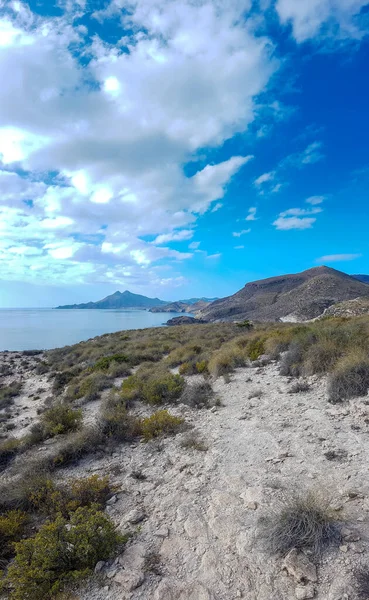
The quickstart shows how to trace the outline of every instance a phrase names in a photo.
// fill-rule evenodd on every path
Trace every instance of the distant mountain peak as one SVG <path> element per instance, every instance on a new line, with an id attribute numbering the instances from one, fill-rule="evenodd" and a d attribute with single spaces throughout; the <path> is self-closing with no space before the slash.
<path id="1" fill-rule="evenodd" d="M 150 308 L 167 303 L 157 298 L 149 298 L 145 296 L 133 293 L 126 289 L 122 294 L 119 290 L 99 301 L 80 304 L 58 306 L 57 309 L 108 309 L 131 308 Z"/>

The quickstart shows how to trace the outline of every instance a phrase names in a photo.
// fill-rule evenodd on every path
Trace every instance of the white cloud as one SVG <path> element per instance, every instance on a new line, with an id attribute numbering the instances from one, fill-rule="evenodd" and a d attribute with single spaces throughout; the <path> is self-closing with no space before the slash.
<path id="1" fill-rule="evenodd" d="M 237 245 L 239 246 L 234 246 L 234 249 L 239 250 L 239 249 L 243 249 L 246 247 L 243 245 Z"/>
<path id="2" fill-rule="evenodd" d="M 307 203 L 314 206 L 314 205 L 318 205 L 324 202 L 326 198 L 326 196 L 312 196 L 306 199 L 306 203 Z"/>
<path id="3" fill-rule="evenodd" d="M 69 0 L 62 3 L 66 15 L 58 18 L 37 16 L 23 3 L 9 5 L 8 16 L 0 21 L 0 78 L 8 84 L 0 87 L 0 158 L 1 172 L 0 225 L 2 233 L 0 252 L 1 277 L 60 282 L 141 280 L 143 276 L 157 280 L 164 279 L 153 269 L 175 266 L 179 261 L 191 258 L 191 253 L 174 251 L 159 244 L 190 239 L 197 217 L 209 210 L 218 210 L 231 180 L 252 156 L 232 156 L 216 164 L 206 164 L 206 153 L 246 129 L 255 117 L 255 99 L 265 88 L 279 64 L 272 56 L 273 48 L 268 39 L 254 34 L 252 20 L 244 19 L 245 3 L 220 4 L 217 0 L 131 1 L 125 14 L 120 1 L 115 1 L 97 15 L 101 23 L 115 12 L 122 21 L 122 44 L 112 45 L 95 35 L 91 44 L 85 27 L 72 26 L 83 15 L 84 3 Z M 205 158 L 202 169 L 190 177 L 186 176 L 183 165 L 197 157 L 200 151 Z M 81 68 L 78 59 L 79 52 L 92 59 Z M 30 173 L 27 178 L 8 172 L 17 169 Z M 155 244 L 142 241 L 144 236 L 155 236 Z M 174 273 L 165 280 L 180 281 L 180 274 Z M 21 248 L 31 249 L 22 255 Z"/>
<path id="4" fill-rule="evenodd" d="M 172 232 L 168 234 L 162 234 L 158 236 L 153 242 L 153 243 L 158 245 L 169 242 L 174 241 L 182 241 L 191 239 L 195 233 L 191 230 L 187 230 L 183 229 L 184 230 Z"/>
<path id="5" fill-rule="evenodd" d="M 272 172 L 267 172 L 261 175 L 257 178 L 254 181 L 254 186 L 259 187 L 266 183 L 272 181 L 270 180 L 274 180 L 276 174 L 275 171 L 270 171 Z"/>
<path id="6" fill-rule="evenodd" d="M 321 257 L 315 260 L 318 263 L 338 262 L 343 261 L 350 261 L 361 257 L 363 255 L 359 253 L 355 253 L 357 254 L 340 254 L 326 255 Z"/>
<path id="7" fill-rule="evenodd" d="M 248 209 L 248 214 L 245 219 L 247 221 L 253 221 L 257 220 L 256 214 L 257 210 L 257 208 L 256 207 L 252 207 Z"/>
<path id="8" fill-rule="evenodd" d="M 189 243 L 189 248 L 195 250 L 197 250 L 199 248 L 200 244 L 200 242 L 194 242 L 196 241 Z"/>
<path id="9" fill-rule="evenodd" d="M 215 260 L 213 259 L 218 259 L 223 255 L 220 253 L 214 253 L 216 254 L 208 255 L 207 254 L 206 259 Z"/>
<path id="10" fill-rule="evenodd" d="M 281 217 L 296 216 L 301 217 L 299 216 L 304 216 L 316 214 L 320 213 L 323 209 L 319 207 L 315 207 L 317 208 L 306 209 L 296 208 L 292 208 L 282 212 L 280 214 Z"/>
<path id="11" fill-rule="evenodd" d="M 231 234 L 235 237 L 241 237 L 243 235 L 247 234 L 251 232 L 251 231 L 250 227 L 249 229 L 238 231 L 240 232 L 234 232 Z"/>
<path id="12" fill-rule="evenodd" d="M 339 40 L 352 39 L 359 39 L 368 32 L 365 28 L 365 20 L 361 25 L 359 20 L 356 18 L 362 8 L 367 5 L 367 0 L 309 0 L 309 2 L 302 0 L 278 0 L 276 4 L 276 9 L 282 23 L 290 23 L 292 26 L 293 35 L 298 42 L 303 42 L 311 38 L 316 43 L 323 42 L 327 43 L 333 39 Z"/>
<path id="13" fill-rule="evenodd" d="M 290 230 L 295 229 L 302 230 L 311 228 L 315 222 L 317 218 L 302 217 L 304 218 L 296 217 L 287 217 L 279 216 L 273 223 L 277 230 Z"/>

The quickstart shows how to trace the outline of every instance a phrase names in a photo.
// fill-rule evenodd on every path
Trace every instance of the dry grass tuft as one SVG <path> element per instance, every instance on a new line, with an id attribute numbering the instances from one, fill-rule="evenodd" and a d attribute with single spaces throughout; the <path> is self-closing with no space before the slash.
<path id="1" fill-rule="evenodd" d="M 265 543 L 266 548 L 272 553 L 285 554 L 293 548 L 310 550 L 318 556 L 327 546 L 339 544 L 341 539 L 340 530 L 331 513 L 327 502 L 310 493 L 305 496 L 295 496 L 285 501 L 274 511 L 261 520 L 261 535 Z"/>

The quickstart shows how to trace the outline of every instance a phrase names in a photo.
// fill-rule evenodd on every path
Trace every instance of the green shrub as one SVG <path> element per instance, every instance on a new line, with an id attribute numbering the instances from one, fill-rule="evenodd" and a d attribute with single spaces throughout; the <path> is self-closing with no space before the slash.
<path id="1" fill-rule="evenodd" d="M 76 507 L 72 510 L 82 506 L 90 506 L 94 505 L 100 508 L 104 508 L 107 500 L 112 493 L 112 489 L 110 485 L 108 476 L 100 477 L 97 475 L 93 475 L 89 477 L 81 479 L 76 479 L 71 482 L 70 491 L 71 499 L 69 505 L 69 509 Z"/>
<path id="2" fill-rule="evenodd" d="M 18 396 L 22 388 L 22 384 L 18 382 L 13 382 L 6 386 L 0 386 L 0 409 L 3 409 L 12 404 L 15 397 Z"/>
<path id="3" fill-rule="evenodd" d="M 248 330 L 253 328 L 253 324 L 248 320 L 247 319 L 241 322 L 236 323 L 237 327 L 241 328 L 245 328 L 248 329 Z"/>
<path id="4" fill-rule="evenodd" d="M 149 404 L 159 405 L 157 404 L 171 403 L 179 398 L 185 386 L 185 380 L 179 375 L 174 375 L 170 373 L 163 376 L 159 375 L 158 377 L 143 383 L 141 389 L 142 399 Z"/>
<path id="5" fill-rule="evenodd" d="M 117 533 L 113 524 L 102 512 L 94 508 L 80 507 L 72 515 L 70 521 L 60 515 L 54 520 L 43 525 L 34 537 L 15 543 L 15 558 L 13 564 L 9 567 L 5 582 L 12 590 L 10 596 L 12 600 L 42 600 L 51 599 L 68 584 L 79 580 L 87 575 L 99 560 L 107 560 L 123 540 Z"/>
<path id="6" fill-rule="evenodd" d="M 250 341 L 247 348 L 247 354 L 249 358 L 253 361 L 257 360 L 261 355 L 265 353 L 265 343 L 264 339 L 260 338 L 255 338 L 251 340 Z"/>
<path id="7" fill-rule="evenodd" d="M 126 355 L 122 354 L 115 354 L 110 356 L 106 356 L 98 360 L 93 366 L 91 370 L 95 371 L 99 371 L 108 372 L 113 362 L 114 363 L 119 364 L 125 364 L 126 366 L 130 359 Z"/>
<path id="8" fill-rule="evenodd" d="M 110 387 L 112 381 L 110 377 L 100 372 L 89 374 L 85 372 L 80 375 L 78 379 L 69 386 L 67 392 L 67 397 L 73 400 L 84 398 L 85 402 L 89 402 L 98 399 L 101 391 Z"/>
<path id="9" fill-rule="evenodd" d="M 54 393 L 58 393 L 62 391 L 74 378 L 78 376 L 81 371 L 81 368 L 73 368 L 75 369 L 66 370 L 61 372 L 57 372 L 55 375 L 52 389 Z"/>
<path id="10" fill-rule="evenodd" d="M 365 396 L 369 388 L 369 360 L 362 358 L 348 357 L 339 364 L 334 372 L 330 376 L 328 384 L 328 393 L 330 402 L 335 403 L 357 396 Z"/>
<path id="11" fill-rule="evenodd" d="M 41 418 L 41 423 L 44 429 L 46 436 L 51 437 L 56 435 L 63 434 L 73 431 L 75 431 L 80 428 L 82 421 L 82 412 L 80 409 L 76 410 L 66 404 L 59 403 L 44 412 Z"/>
<path id="12" fill-rule="evenodd" d="M 178 432 L 184 422 L 184 419 L 169 414 L 167 410 L 159 410 L 151 416 L 142 420 L 140 424 L 143 437 L 145 441 L 147 441 L 160 436 L 174 434 Z"/>
<path id="13" fill-rule="evenodd" d="M 207 373 L 208 369 L 208 361 L 204 359 L 205 360 L 203 360 L 196 362 L 196 370 L 198 374 L 202 374 Z"/>
<path id="14" fill-rule="evenodd" d="M 24 531 L 25 526 L 28 520 L 28 516 L 23 512 L 19 510 L 12 510 L 4 515 L 0 515 L 0 567 L 5 566 L 6 562 L 13 556 L 13 546 L 14 542 L 20 540 Z"/>

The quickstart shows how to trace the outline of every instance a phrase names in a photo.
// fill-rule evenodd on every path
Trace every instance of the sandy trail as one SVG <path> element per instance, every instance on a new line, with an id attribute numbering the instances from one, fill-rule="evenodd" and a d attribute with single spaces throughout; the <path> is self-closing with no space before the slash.
<path id="1" fill-rule="evenodd" d="M 277 365 L 272 364 L 262 368 L 239 369 L 228 384 L 219 379 L 213 386 L 223 405 L 217 409 L 195 411 L 183 406 L 171 411 L 183 415 L 210 447 L 206 453 L 180 447 L 181 435 L 158 444 L 135 444 L 97 462 L 92 460 L 80 465 L 72 475 L 78 475 L 85 471 L 104 473 L 110 470 L 114 482 L 122 487 L 116 501 L 107 510 L 124 531 L 129 527 L 136 533 L 122 556 L 108 567 L 101 588 L 93 582 L 82 596 L 83 600 L 103 599 L 160 600 L 229 600 L 240 598 L 251 600 L 287 600 L 296 598 L 296 583 L 282 571 L 282 560 L 265 554 L 259 539 L 259 519 L 286 494 L 314 490 L 329 496 L 332 506 L 360 540 L 342 545 L 343 549 L 329 552 L 320 563 L 314 597 L 329 600 L 342 600 L 355 597 L 351 584 L 353 568 L 368 556 L 368 537 L 369 533 L 368 430 L 364 420 L 368 410 L 365 399 L 353 401 L 349 404 L 334 406 L 327 403 L 324 379 L 310 378 L 310 391 L 289 395 L 290 382 L 279 375 Z M 147 572 L 144 559 L 152 552 L 160 554 L 160 575 Z M 339 459 L 328 460 L 325 454 L 329 450 L 339 451 Z M 131 474 L 140 470 L 146 479 L 137 481 Z M 256 389 L 262 392 L 260 398 L 248 398 Z M 141 523 L 127 525 L 130 519 Z"/>

